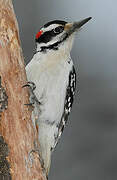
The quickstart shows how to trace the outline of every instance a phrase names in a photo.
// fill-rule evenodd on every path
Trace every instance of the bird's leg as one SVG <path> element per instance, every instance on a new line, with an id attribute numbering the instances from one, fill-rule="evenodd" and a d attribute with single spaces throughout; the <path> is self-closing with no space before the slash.
<path id="1" fill-rule="evenodd" d="M 31 117 L 33 125 L 33 126 L 35 129 L 38 135 L 38 120 L 40 109 L 40 107 L 39 109 L 41 103 L 38 100 L 34 92 L 35 88 L 36 90 L 36 85 L 32 82 L 26 82 L 28 83 L 24 85 L 23 88 L 26 87 L 28 87 L 29 88 L 30 98 L 29 97 L 30 103 L 28 104 L 24 104 L 28 106 L 33 106 L 34 108 L 32 112 L 32 116 Z M 30 161 L 30 164 L 32 164 L 35 156 L 38 155 L 39 161 L 40 161 L 43 172 L 46 177 L 47 178 L 48 178 L 46 172 L 44 165 L 44 161 L 41 154 L 40 149 L 37 142 L 38 142 L 38 139 L 35 139 L 34 144 L 34 149 L 31 150 L 28 155 L 28 158 L 27 165 Z"/>
<path id="2" fill-rule="evenodd" d="M 40 103 L 37 98 L 35 94 L 34 93 L 35 88 L 36 90 L 36 86 L 34 82 L 27 82 L 27 84 L 23 85 L 22 88 L 27 87 L 29 88 L 30 97 L 29 98 L 30 103 L 28 104 L 24 104 L 28 106 L 33 106 L 35 103 L 40 104 Z"/>
<path id="3" fill-rule="evenodd" d="M 32 117 L 31 115 L 33 125 L 36 130 L 36 123 L 38 120 L 40 109 L 40 104 L 41 104 L 38 100 L 34 92 L 35 88 L 36 90 L 36 85 L 32 82 L 26 82 L 28 83 L 24 85 L 23 88 L 26 87 L 30 88 L 29 89 L 30 96 L 29 99 L 30 103 L 29 104 L 25 104 L 23 105 L 30 106 L 32 109 L 33 107 L 32 112 Z"/>

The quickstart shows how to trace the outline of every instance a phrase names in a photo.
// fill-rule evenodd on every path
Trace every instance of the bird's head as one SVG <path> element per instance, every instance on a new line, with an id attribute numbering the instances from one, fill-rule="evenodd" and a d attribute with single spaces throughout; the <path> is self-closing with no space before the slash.
<path id="1" fill-rule="evenodd" d="M 92 18 L 90 17 L 88 18 L 87 18 L 77 22 L 69 23 L 64 21 L 58 20 L 53 21 L 49 22 L 43 26 L 40 30 L 36 35 L 36 39 L 37 51 L 39 52 L 46 53 L 52 51 L 57 51 L 62 48 L 65 51 L 69 53 L 70 53 L 72 46 L 73 41 L 75 32 L 77 31 L 86 23 Z"/>

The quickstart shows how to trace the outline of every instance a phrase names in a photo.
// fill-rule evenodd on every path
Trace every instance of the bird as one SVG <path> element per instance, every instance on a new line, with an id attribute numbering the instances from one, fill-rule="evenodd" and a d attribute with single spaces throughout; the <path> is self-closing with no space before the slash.
<path id="1" fill-rule="evenodd" d="M 70 54 L 74 40 L 75 34 L 81 27 L 91 19 L 91 16 L 82 20 L 75 22 L 68 22 L 61 20 L 54 20 L 47 23 L 42 27 L 40 29 L 35 38 L 36 46 L 36 51 L 32 59 L 26 67 L 26 72 L 28 81 L 29 82 L 25 85 L 30 87 L 30 104 L 34 104 L 34 111 L 36 115 L 36 121 L 33 115 L 33 122 L 35 126 L 38 131 L 38 138 L 40 145 L 40 153 L 44 163 L 44 166 L 47 177 L 49 172 L 51 161 L 51 156 L 60 138 L 68 119 L 73 103 L 76 86 L 76 74 L 74 65 Z"/>

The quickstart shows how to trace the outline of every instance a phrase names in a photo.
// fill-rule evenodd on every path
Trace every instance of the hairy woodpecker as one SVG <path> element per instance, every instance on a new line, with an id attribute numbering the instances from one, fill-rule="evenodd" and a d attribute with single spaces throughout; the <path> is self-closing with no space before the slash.
<path id="1" fill-rule="evenodd" d="M 59 140 L 63 131 L 68 118 L 69 113 L 70 113 L 73 102 L 74 95 L 76 84 L 76 75 L 74 67 L 73 62 L 70 56 L 70 53 L 72 46 L 75 32 L 78 30 L 86 23 L 92 18 L 90 17 L 85 19 L 78 22 L 68 23 L 64 21 L 58 20 L 53 21 L 49 22 L 43 26 L 36 36 L 36 52 L 32 59 L 26 67 L 26 71 L 28 80 L 29 81 L 28 86 L 30 86 L 32 91 L 31 96 L 32 102 L 36 101 L 34 110 L 37 116 L 36 121 L 33 116 L 33 121 L 38 130 L 38 136 L 40 144 L 40 150 L 41 156 L 44 162 L 44 166 L 47 176 L 49 171 L 51 159 L 51 154 Z M 29 82 L 33 82 L 32 84 Z M 36 88 L 34 87 L 36 84 Z"/>

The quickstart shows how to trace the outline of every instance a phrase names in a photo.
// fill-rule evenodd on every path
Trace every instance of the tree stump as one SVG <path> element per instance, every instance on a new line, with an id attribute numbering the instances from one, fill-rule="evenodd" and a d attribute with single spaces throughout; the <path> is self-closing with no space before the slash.
<path id="1" fill-rule="evenodd" d="M 39 158 L 38 152 L 34 151 L 34 143 L 36 142 L 37 136 L 32 124 L 31 117 L 31 111 L 24 104 L 28 103 L 29 96 L 26 88 L 22 89 L 22 87 L 26 82 L 26 76 L 23 56 L 20 42 L 19 38 L 19 34 L 17 21 L 15 16 L 11 0 L 0 0 L 0 68 L 1 84 L 6 93 L 6 101 L 8 101 L 8 106 L 4 110 L 0 111 L 0 180 L 42 180 L 46 179 L 43 174 Z"/>

